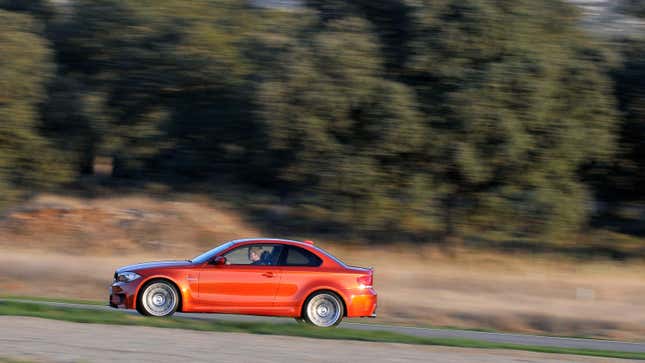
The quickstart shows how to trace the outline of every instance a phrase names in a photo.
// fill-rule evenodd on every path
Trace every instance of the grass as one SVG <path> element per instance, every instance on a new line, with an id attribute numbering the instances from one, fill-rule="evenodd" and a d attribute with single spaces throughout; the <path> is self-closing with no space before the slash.
<path id="1" fill-rule="evenodd" d="M 96 300 L 48 297 L 23 295 L 0 295 L 0 299 L 20 300 L 16 302 L 25 302 L 29 301 L 38 302 L 66 303 L 84 305 L 105 306 L 107 302 Z M 408 327 L 423 328 L 449 330 L 455 330 L 481 332 L 496 333 L 509 333 L 507 332 L 490 328 L 467 328 L 452 326 L 437 326 L 426 324 L 422 325 L 401 325 L 399 326 Z M 596 338 L 583 335 L 553 335 L 545 334 L 545 336 L 568 338 L 588 339 L 599 340 L 605 340 L 607 339 Z M 361 324 L 368 325 L 379 325 L 383 323 L 379 322 L 361 321 Z"/>
<path id="2" fill-rule="evenodd" d="M 64 298 L 21 295 L 4 295 L 0 294 L 0 299 L 14 300 L 17 302 L 26 302 L 30 301 L 37 302 L 67 303 L 74 304 L 96 306 L 107 306 L 106 302 L 98 300 Z M 427 324 L 419 325 L 407 325 L 398 325 L 396 326 L 447 330 L 455 330 L 481 332 L 496 333 L 510 333 L 501 330 L 489 328 L 468 328 L 452 326 L 436 326 Z M 602 340 L 606 340 L 607 339 L 596 338 L 583 335 L 553 335 L 545 334 L 545 336 L 567 338 Z M 361 321 L 361 324 L 366 325 L 381 325 L 381 322 L 373 322 L 369 321 Z"/>
<path id="3" fill-rule="evenodd" d="M 86 305 L 104 306 L 107 305 L 107 300 L 105 301 L 94 300 L 84 299 L 60 298 L 50 297 L 34 296 L 24 295 L 4 295 L 0 294 L 0 299 L 23 300 L 28 300 L 38 302 L 47 302 L 64 303 Z"/>
<path id="4" fill-rule="evenodd" d="M 398 333 L 382 331 L 367 331 L 341 328 L 331 329 L 322 329 L 294 324 L 285 324 L 246 322 L 236 322 L 179 318 L 152 318 L 129 314 L 117 311 L 101 311 L 62 307 L 56 307 L 34 303 L 6 301 L 0 301 L 0 315 L 25 316 L 81 323 L 128 325 L 209 331 L 294 336 L 323 339 L 333 339 L 396 343 L 491 349 L 508 349 L 547 353 L 570 354 L 603 357 L 645 360 L 645 353 L 639 353 L 582 349 L 518 345 L 503 343 L 497 343 L 455 338 L 431 338 L 412 336 Z"/>

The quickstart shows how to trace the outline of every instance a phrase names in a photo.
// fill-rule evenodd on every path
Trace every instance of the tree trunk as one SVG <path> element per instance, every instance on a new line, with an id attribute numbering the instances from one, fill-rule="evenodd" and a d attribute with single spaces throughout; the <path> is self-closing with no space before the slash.
<path id="1" fill-rule="evenodd" d="M 452 193 L 443 199 L 443 234 L 441 239 L 442 241 L 442 249 L 444 253 L 452 258 L 456 258 L 459 248 L 463 246 L 463 237 L 457 227 L 456 222 L 456 217 L 458 201 L 458 193 Z"/>

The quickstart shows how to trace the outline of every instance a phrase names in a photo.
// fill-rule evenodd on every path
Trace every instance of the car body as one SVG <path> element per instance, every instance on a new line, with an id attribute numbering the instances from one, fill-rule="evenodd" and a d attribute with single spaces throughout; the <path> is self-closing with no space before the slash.
<path id="1" fill-rule="evenodd" d="M 321 326 L 337 325 L 343 317 L 375 317 L 378 296 L 372 286 L 373 269 L 349 266 L 309 241 L 297 241 L 281 239 L 253 238 L 227 242 L 191 260 L 151 262 L 121 267 L 115 271 L 114 280 L 110 289 L 110 305 L 116 308 L 135 309 L 146 315 L 166 316 L 176 312 L 242 314 L 293 317 Z M 335 320 L 332 314 L 341 315 Z M 322 321 L 314 321 L 317 315 Z"/>

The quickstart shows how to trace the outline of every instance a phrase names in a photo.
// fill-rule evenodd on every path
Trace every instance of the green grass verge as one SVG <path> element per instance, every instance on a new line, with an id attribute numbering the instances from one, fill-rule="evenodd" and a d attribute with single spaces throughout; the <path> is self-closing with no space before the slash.
<path id="1" fill-rule="evenodd" d="M 21 300 L 26 301 L 43 302 L 66 303 L 85 305 L 105 306 L 108 305 L 106 301 L 80 299 L 35 296 L 23 295 L 4 295 L 0 294 L 0 299 Z M 512 332 L 489 328 L 475 328 L 452 326 L 438 326 L 426 324 L 418 325 L 394 324 L 394 325 L 403 327 L 426 328 L 432 329 L 451 330 L 497 333 L 514 333 Z M 542 335 L 551 337 L 585 339 L 592 340 L 607 340 L 607 339 L 583 335 L 570 335 L 546 334 L 540 334 Z M 383 322 L 368 320 L 360 321 L 360 324 L 367 325 L 378 325 L 387 324 L 387 322 Z"/>
<path id="2" fill-rule="evenodd" d="M 330 329 L 322 329 L 294 324 L 285 324 L 246 322 L 236 322 L 213 320 L 201 320 L 182 318 L 153 318 L 140 316 L 117 311 L 101 311 L 49 306 L 35 303 L 29 303 L 10 301 L 0 301 L 0 315 L 26 316 L 82 323 L 88 323 L 122 325 L 132 325 L 205 331 L 230 332 L 261 334 L 294 336 L 325 339 L 336 339 L 428 345 L 435 345 L 472 348 L 499 349 L 509 349 L 548 353 L 571 354 L 603 357 L 645 360 L 645 353 L 638 353 L 550 347 L 532 346 L 488 342 L 464 339 L 446 338 L 429 338 L 412 336 L 398 333 L 382 331 L 368 331 L 342 328 Z"/>
<path id="3" fill-rule="evenodd" d="M 24 295 L 4 295 L 0 294 L 0 299 L 20 300 L 24 302 L 30 301 L 37 302 L 67 303 L 84 305 L 105 306 L 107 305 L 106 301 L 80 299 L 48 297 Z M 449 330 L 472 331 L 478 332 L 501 333 L 512 333 L 514 332 L 504 331 L 488 328 L 474 328 L 450 326 L 436 326 L 427 324 L 419 325 L 394 324 L 397 326 L 406 327 L 423 328 Z M 602 338 L 579 335 L 570 335 L 544 334 L 544 336 L 566 338 L 571 338 L 595 340 L 608 340 Z M 378 325 L 387 324 L 387 322 L 383 322 L 368 320 L 364 320 L 359 323 L 365 325 Z"/>
<path id="4" fill-rule="evenodd" d="M 4 295 L 0 294 L 0 299 L 25 300 L 40 302 L 50 302 L 65 303 L 86 305 L 90 305 L 103 306 L 107 305 L 107 296 L 105 301 L 92 300 L 80 299 L 60 298 L 50 297 L 34 296 L 22 295 Z"/>
<path id="5" fill-rule="evenodd" d="M 24 295 L 4 295 L 0 294 L 0 299 L 21 300 L 24 302 L 30 301 L 41 302 L 68 303 L 86 305 L 104 306 L 108 305 L 106 301 L 66 298 L 48 297 Z M 438 326 L 427 324 L 418 325 L 400 324 L 394 324 L 394 325 L 403 327 L 426 328 L 432 329 L 453 330 L 498 333 L 514 333 L 507 331 L 502 331 L 497 329 L 487 328 L 475 328 L 452 326 Z M 545 336 L 567 338 L 571 338 L 595 340 L 608 340 L 601 338 L 580 335 L 570 335 L 542 334 Z M 362 320 L 359 324 L 368 325 L 379 325 L 386 324 L 389 322 L 384 322 L 369 320 Z"/>

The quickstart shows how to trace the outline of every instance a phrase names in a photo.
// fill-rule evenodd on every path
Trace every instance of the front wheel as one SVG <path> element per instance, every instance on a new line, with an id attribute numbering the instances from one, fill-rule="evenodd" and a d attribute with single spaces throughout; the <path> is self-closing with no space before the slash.
<path id="1" fill-rule="evenodd" d="M 322 327 L 329 327 L 339 325 L 344 314 L 344 310 L 343 305 L 339 297 L 335 294 L 331 292 L 320 292 L 311 296 L 306 302 L 303 317 L 305 321 L 315 326 Z"/>
<path id="2" fill-rule="evenodd" d="M 179 303 L 179 296 L 176 288 L 170 283 L 163 281 L 157 281 L 146 285 L 139 296 L 139 300 L 137 304 L 137 310 L 144 315 L 155 316 L 159 317 L 172 315 L 177 310 Z"/>

